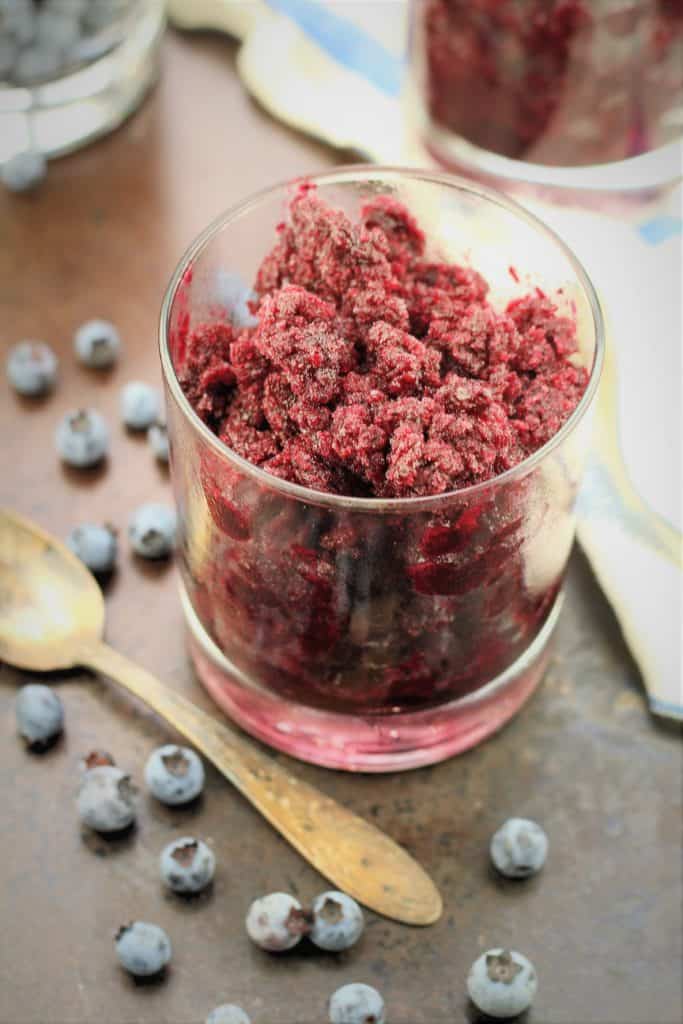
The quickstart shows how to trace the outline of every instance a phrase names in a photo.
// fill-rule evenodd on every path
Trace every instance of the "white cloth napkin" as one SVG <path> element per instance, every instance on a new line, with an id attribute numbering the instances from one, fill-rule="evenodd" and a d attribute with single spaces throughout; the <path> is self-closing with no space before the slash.
<path id="1" fill-rule="evenodd" d="M 653 712 L 683 718 L 683 681 L 681 671 L 682 593 L 681 450 L 682 276 L 681 191 L 679 186 L 656 207 L 639 207 L 637 218 L 627 221 L 574 209 L 527 203 L 562 235 L 584 263 L 600 293 L 608 320 L 608 355 L 598 402 L 595 438 L 578 507 L 578 537 L 615 612 L 647 687 Z M 407 127 L 400 99 L 406 32 L 406 4 L 398 0 L 168 0 L 170 18 L 179 28 L 219 28 L 242 40 L 237 67 L 246 87 L 272 115 L 343 150 L 353 149 L 369 160 L 416 166 L 431 163 Z"/>

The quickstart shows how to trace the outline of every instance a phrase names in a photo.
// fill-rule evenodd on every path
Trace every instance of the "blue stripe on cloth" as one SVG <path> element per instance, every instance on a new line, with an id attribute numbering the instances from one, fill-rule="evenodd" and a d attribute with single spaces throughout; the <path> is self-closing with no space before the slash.
<path id="1" fill-rule="evenodd" d="M 378 42 L 347 19 L 334 14 L 320 3 L 313 0 L 265 0 L 269 7 L 291 19 L 332 58 L 338 63 L 362 76 L 387 95 L 394 97 L 399 96 L 402 74 L 402 63 Z"/>
<path id="2" fill-rule="evenodd" d="M 682 232 L 683 228 L 683 222 L 681 218 L 673 215 L 662 215 L 645 222 L 638 227 L 638 232 L 643 240 L 652 245 L 656 245 Z"/>

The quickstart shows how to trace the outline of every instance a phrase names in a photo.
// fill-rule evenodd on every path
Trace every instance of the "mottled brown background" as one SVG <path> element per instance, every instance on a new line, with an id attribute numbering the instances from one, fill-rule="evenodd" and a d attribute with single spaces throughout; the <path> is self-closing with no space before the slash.
<path id="1" fill-rule="evenodd" d="M 243 935 L 243 915 L 253 896 L 284 887 L 307 899 L 323 887 L 322 881 L 211 769 L 201 807 L 171 810 L 143 798 L 137 832 L 124 842 L 83 837 L 73 805 L 79 755 L 96 745 L 109 749 L 139 780 L 147 753 L 170 735 L 161 722 L 106 683 L 75 672 L 55 680 L 66 707 L 68 731 L 57 747 L 42 757 L 27 755 L 14 735 L 13 696 L 22 674 L 0 668 L 0 820 L 4 838 L 0 867 L 0 1023 L 5 1024 L 195 1024 L 219 1001 L 240 1002 L 258 1024 L 323 1024 L 328 993 L 351 979 L 376 984 L 387 997 L 389 1024 L 440 1024 L 475 1020 L 463 991 L 470 962 L 487 946 L 511 944 L 534 959 L 540 978 L 540 993 L 529 1019 L 537 1024 L 670 1024 L 681 1020 L 681 749 L 678 731 L 648 717 L 636 669 L 582 555 L 574 553 L 556 660 L 542 689 L 505 732 L 478 749 L 440 766 L 394 777 L 352 777 L 300 765 L 299 773 L 379 824 L 422 860 L 441 886 L 447 906 L 443 921 L 426 931 L 411 930 L 370 916 L 366 935 L 356 950 L 335 957 L 303 949 L 279 960 L 253 949 Z M 132 377 L 158 381 L 155 328 L 163 288 L 184 246 L 221 209 L 274 180 L 327 167 L 336 155 L 272 122 L 246 98 L 235 75 L 233 46 L 217 36 L 171 37 L 166 42 L 162 83 L 142 110 L 112 137 L 51 165 L 46 186 L 33 197 L 0 196 L 0 340 L 3 350 L 22 337 L 45 337 L 63 357 L 58 393 L 42 404 L 20 402 L 0 380 L 0 499 L 63 536 L 79 519 L 110 520 L 122 527 L 137 502 L 167 497 L 169 484 L 145 446 L 117 428 L 107 470 L 84 476 L 63 471 L 53 453 L 52 430 L 63 410 L 89 400 L 117 424 L 118 387 Z M 133 563 L 124 543 L 120 572 L 107 593 L 109 641 L 207 709 L 211 707 L 187 662 L 174 569 Z M 543 876 L 522 885 L 496 880 L 487 864 L 487 842 L 493 830 L 509 814 L 530 815 L 545 824 L 552 850 Z M 195 830 L 213 845 L 219 864 L 213 893 L 188 904 L 162 892 L 157 873 L 158 852 L 172 836 Z M 116 926 L 134 916 L 156 921 L 169 930 L 176 955 L 164 985 L 138 987 L 118 969 L 111 944 Z M 114 319 L 125 337 L 126 357 L 110 375 L 96 375 L 74 365 L 70 341 L 75 326 L 94 315 Z"/>

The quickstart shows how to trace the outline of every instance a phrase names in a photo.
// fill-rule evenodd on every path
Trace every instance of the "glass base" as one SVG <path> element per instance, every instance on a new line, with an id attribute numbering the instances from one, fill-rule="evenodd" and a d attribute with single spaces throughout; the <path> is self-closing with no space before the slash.
<path id="1" fill-rule="evenodd" d="M 384 772 L 405 770 L 441 761 L 474 746 L 503 726 L 519 709 L 541 681 L 550 657 L 550 641 L 561 610 L 564 595 L 560 591 L 542 629 L 528 648 L 508 669 L 476 692 L 428 710 L 361 716 L 324 711 L 293 703 L 262 689 L 225 657 L 202 627 L 182 587 L 182 601 L 188 628 L 190 653 L 201 682 L 222 710 L 247 732 L 269 745 L 296 758 L 329 768 L 360 772 Z"/>

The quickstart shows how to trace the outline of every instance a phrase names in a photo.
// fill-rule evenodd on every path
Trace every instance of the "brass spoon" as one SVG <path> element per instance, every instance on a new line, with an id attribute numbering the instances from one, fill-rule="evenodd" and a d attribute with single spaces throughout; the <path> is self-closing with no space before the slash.
<path id="1" fill-rule="evenodd" d="M 103 642 L 105 611 L 101 590 L 85 566 L 60 542 L 25 519 L 0 509 L 0 660 L 24 669 L 46 671 L 84 665 L 110 676 L 163 717 L 203 753 L 258 810 L 323 876 L 370 908 L 390 918 L 413 925 L 434 924 L 442 912 L 442 899 L 434 884 L 418 863 L 380 830 L 289 773 L 236 732 L 215 720 Z"/>

